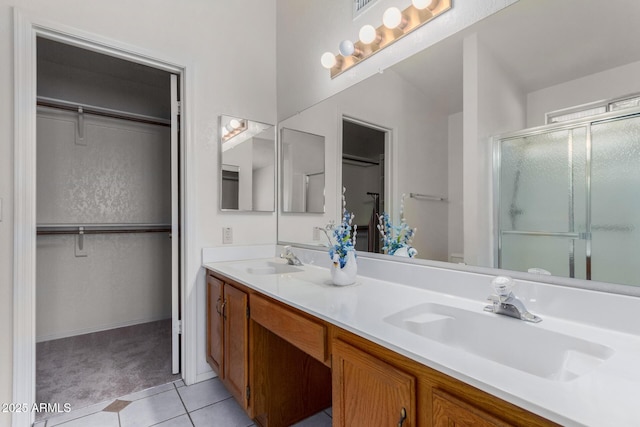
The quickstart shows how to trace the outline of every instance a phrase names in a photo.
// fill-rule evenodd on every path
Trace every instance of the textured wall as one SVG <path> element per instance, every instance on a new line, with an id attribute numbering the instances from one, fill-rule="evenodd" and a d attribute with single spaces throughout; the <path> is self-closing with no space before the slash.
<path id="1" fill-rule="evenodd" d="M 38 121 L 37 221 L 45 224 L 170 223 L 171 188 L 170 183 L 170 137 L 169 128 L 86 115 L 83 145 L 76 144 L 77 113 L 46 108 L 40 109 Z M 167 233 L 149 234 L 127 234 L 91 235 L 83 238 L 87 256 L 75 256 L 76 236 L 63 235 L 37 237 L 37 340 L 41 341 L 170 317 L 171 242 Z"/>

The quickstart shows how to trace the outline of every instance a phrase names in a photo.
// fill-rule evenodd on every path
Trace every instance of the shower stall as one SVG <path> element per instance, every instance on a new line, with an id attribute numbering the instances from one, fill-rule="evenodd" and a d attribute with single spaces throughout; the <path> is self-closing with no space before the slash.
<path id="1" fill-rule="evenodd" d="M 640 153 L 640 107 L 516 132 L 496 138 L 494 148 L 494 170 L 495 200 L 494 220 L 496 235 L 496 267 L 510 270 L 527 271 L 533 268 L 545 270 L 553 275 L 633 285 L 640 285 Z"/>

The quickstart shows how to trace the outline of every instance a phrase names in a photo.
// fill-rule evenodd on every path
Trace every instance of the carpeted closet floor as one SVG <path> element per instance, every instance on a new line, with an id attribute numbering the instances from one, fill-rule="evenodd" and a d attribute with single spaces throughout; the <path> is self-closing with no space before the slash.
<path id="1" fill-rule="evenodd" d="M 155 386 L 178 380 L 181 376 L 171 374 L 171 319 L 159 321 L 38 343 L 36 349 L 37 354 L 36 371 L 36 402 L 70 404 L 73 410 Z"/>

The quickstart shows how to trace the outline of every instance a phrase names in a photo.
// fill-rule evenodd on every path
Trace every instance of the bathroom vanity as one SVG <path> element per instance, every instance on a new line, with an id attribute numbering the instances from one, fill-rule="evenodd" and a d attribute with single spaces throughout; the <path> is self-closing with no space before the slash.
<path id="1" fill-rule="evenodd" d="M 355 285 L 340 287 L 331 284 L 328 255 L 324 251 L 296 248 L 295 252 L 305 265 L 295 267 L 276 257 L 208 263 L 211 258 L 203 255 L 207 281 L 207 360 L 256 424 L 263 426 L 288 426 L 331 405 L 334 426 L 406 426 L 491 425 L 635 426 L 640 418 L 640 409 L 635 401 L 640 389 L 640 366 L 636 363 L 640 350 L 640 326 L 629 320 L 629 313 L 638 312 L 639 298 L 516 279 L 515 293 L 542 322 L 532 323 L 484 311 L 491 288 L 489 284 L 498 270 L 479 272 L 360 256 L 358 260 L 359 274 Z"/>
<path id="2" fill-rule="evenodd" d="M 263 426 L 288 426 L 321 410 L 333 405 L 334 426 L 371 426 L 380 425 L 417 426 L 448 426 L 452 423 L 465 423 L 480 426 L 523 425 L 532 426 L 554 425 L 554 423 L 448 376 L 320 318 L 268 296 L 256 287 L 248 286 L 225 274 L 220 267 L 207 270 L 207 361 L 239 403 L 256 422 Z M 263 275 L 278 274 L 265 272 L 269 268 L 266 261 Z M 271 260 L 272 265 L 281 265 Z"/>

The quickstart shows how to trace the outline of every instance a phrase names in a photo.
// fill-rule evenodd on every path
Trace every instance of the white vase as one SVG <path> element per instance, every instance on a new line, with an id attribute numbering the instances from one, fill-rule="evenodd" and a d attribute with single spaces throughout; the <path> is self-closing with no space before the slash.
<path id="1" fill-rule="evenodd" d="M 408 257 L 414 257 L 417 253 L 417 251 L 413 248 L 408 246 L 404 246 L 399 248 L 393 253 L 393 256 Z"/>
<path id="2" fill-rule="evenodd" d="M 340 268 L 340 262 L 333 262 L 330 268 L 333 285 L 344 286 L 354 284 L 357 273 L 357 263 L 354 251 L 349 251 L 346 256 L 346 261 L 344 267 Z"/>

